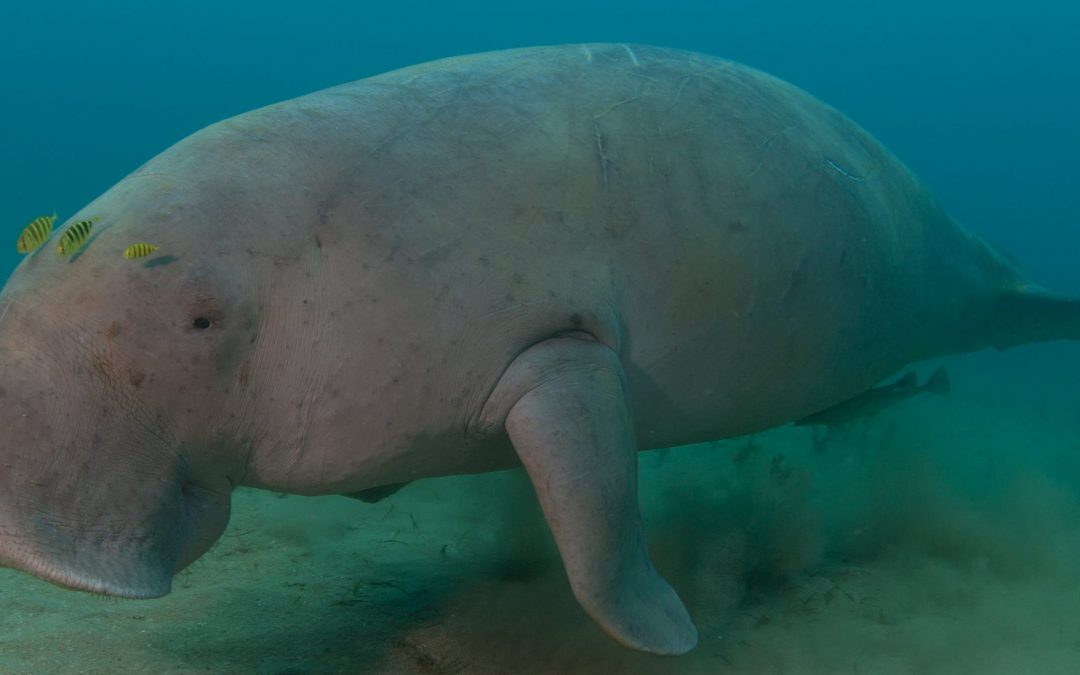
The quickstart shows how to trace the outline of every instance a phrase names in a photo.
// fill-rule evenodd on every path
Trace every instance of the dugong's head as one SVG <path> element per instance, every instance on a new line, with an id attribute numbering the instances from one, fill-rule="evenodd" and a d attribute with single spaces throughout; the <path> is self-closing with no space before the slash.
<path id="1" fill-rule="evenodd" d="M 205 128 L 162 153 L 55 229 L 50 240 L 24 258 L 0 293 L 0 562 L 68 587 L 128 597 L 155 597 L 169 592 L 171 576 L 210 548 L 228 523 L 231 489 L 240 484 L 299 490 L 296 484 L 268 479 L 259 468 L 272 465 L 292 478 L 292 460 L 309 424 L 305 406 L 315 379 L 307 368 L 313 331 L 324 324 L 316 314 L 322 243 L 314 229 L 335 207 L 311 201 L 324 177 L 301 149 L 328 150 L 290 130 L 297 126 L 287 111 L 274 106 Z M 89 239 L 72 256 L 57 255 L 57 245 L 67 227 L 86 218 L 95 220 Z M 122 252 L 137 242 L 159 247 L 151 256 L 127 260 Z M 263 447 L 277 453 L 271 462 L 253 459 Z M 332 244 L 337 236 L 323 231 L 324 240 Z"/>
<path id="2" fill-rule="evenodd" d="M 24 260 L 0 293 L 0 564 L 24 570 L 66 587 L 130 597 L 155 597 L 169 592 L 172 575 L 210 548 L 228 522 L 231 489 L 243 471 L 236 442 L 245 433 L 243 411 L 233 404 L 236 389 L 244 386 L 257 321 L 249 278 L 235 271 L 236 260 L 217 251 L 230 243 L 205 239 L 200 229 L 210 219 L 165 175 L 129 178 L 60 227 L 51 240 Z M 83 218 L 97 219 L 88 242 L 71 257 L 57 255 L 57 240 L 66 225 Z M 123 258 L 123 249 L 141 241 L 160 246 L 158 254 L 134 261 Z"/>

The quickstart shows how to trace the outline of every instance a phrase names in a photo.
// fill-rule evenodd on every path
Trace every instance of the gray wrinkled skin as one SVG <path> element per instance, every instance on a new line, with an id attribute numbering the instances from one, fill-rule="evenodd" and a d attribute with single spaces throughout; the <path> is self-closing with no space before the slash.
<path id="1" fill-rule="evenodd" d="M 264 108 L 208 127 L 165 151 L 71 218 L 100 217 L 91 242 L 70 261 L 54 255 L 55 239 L 20 265 L 0 299 L 0 562 L 72 588 L 135 597 L 167 594 L 172 575 L 210 548 L 228 521 L 229 493 L 238 484 L 305 494 L 346 493 L 419 478 L 524 465 L 535 484 L 578 599 L 600 626 L 629 648 L 676 654 L 692 649 L 697 634 L 677 595 L 649 563 L 636 504 L 634 451 L 722 438 L 784 424 L 853 397 L 912 360 L 984 347 L 1080 336 L 1078 305 L 1029 285 L 1009 260 L 952 222 L 905 167 L 850 120 L 791 85 L 739 65 L 692 53 L 628 45 L 579 45 L 481 54 L 416 66 Z M 125 261 L 120 251 L 142 240 L 162 247 L 152 259 Z"/>

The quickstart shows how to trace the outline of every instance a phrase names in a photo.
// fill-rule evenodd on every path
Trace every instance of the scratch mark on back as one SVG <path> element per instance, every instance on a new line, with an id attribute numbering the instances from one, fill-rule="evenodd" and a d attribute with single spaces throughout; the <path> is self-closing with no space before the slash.
<path id="1" fill-rule="evenodd" d="M 794 124 L 783 129 L 765 139 L 761 144 L 762 150 L 757 166 L 747 177 L 751 177 L 755 175 L 760 171 L 771 148 L 774 141 L 791 131 L 801 126 L 801 124 Z"/>
<path id="2" fill-rule="evenodd" d="M 609 191 L 608 164 L 611 160 L 605 152 L 603 136 L 601 132 L 598 119 L 594 119 L 595 144 L 601 170 L 605 196 L 607 196 Z"/>
<path id="3" fill-rule="evenodd" d="M 826 157 L 825 159 L 826 165 L 830 167 L 843 176 L 855 182 L 865 182 L 866 178 L 865 176 L 861 177 L 850 173 L 832 160 Z"/>
<path id="4" fill-rule="evenodd" d="M 641 99 L 644 95 L 639 94 L 634 96 L 624 99 L 610 105 L 605 109 L 594 116 L 594 120 L 598 120 L 620 107 L 637 100 Z"/>

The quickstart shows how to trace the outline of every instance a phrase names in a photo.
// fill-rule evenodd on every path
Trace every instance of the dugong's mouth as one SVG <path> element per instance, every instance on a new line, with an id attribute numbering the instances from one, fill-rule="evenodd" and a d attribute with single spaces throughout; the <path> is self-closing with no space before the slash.
<path id="1" fill-rule="evenodd" d="M 86 528 L 76 531 L 59 527 L 47 537 L 19 535 L 12 536 L 0 526 L 0 565 L 13 567 L 64 588 L 128 599 L 147 599 L 165 596 L 171 591 L 171 577 L 203 554 L 217 541 L 228 522 L 231 501 L 228 495 L 185 483 L 179 495 L 165 512 L 171 512 L 174 516 L 151 519 L 156 525 L 144 531 L 136 525 L 129 531 L 115 531 L 104 535 Z"/>
<path id="2" fill-rule="evenodd" d="M 63 588 L 114 597 L 132 599 L 150 599 L 167 595 L 171 589 L 171 575 L 152 574 L 156 570 L 146 569 L 136 573 L 128 565 L 123 566 L 133 572 L 123 576 L 127 578 L 110 578 L 97 574 L 90 573 L 61 564 L 52 563 L 43 559 L 32 559 L 16 562 L 12 566 Z"/>
<path id="3" fill-rule="evenodd" d="M 218 491 L 190 483 L 184 484 L 182 488 L 183 503 L 181 525 L 178 535 L 177 555 L 173 568 L 173 573 L 181 571 L 208 551 L 218 540 L 228 524 L 231 510 L 231 482 L 228 482 L 228 491 Z"/>

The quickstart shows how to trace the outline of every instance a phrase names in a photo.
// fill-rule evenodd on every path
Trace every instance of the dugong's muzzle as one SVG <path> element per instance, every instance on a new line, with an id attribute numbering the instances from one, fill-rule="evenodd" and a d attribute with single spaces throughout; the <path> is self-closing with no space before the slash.
<path id="1" fill-rule="evenodd" d="M 64 587 L 131 598 L 161 597 L 170 591 L 172 574 L 194 561 L 217 540 L 228 521 L 231 487 L 223 478 L 220 484 L 196 483 L 182 445 L 170 433 L 164 420 L 87 373 L 91 363 L 67 371 L 35 354 L 0 345 L 0 565 L 12 566 Z"/>

